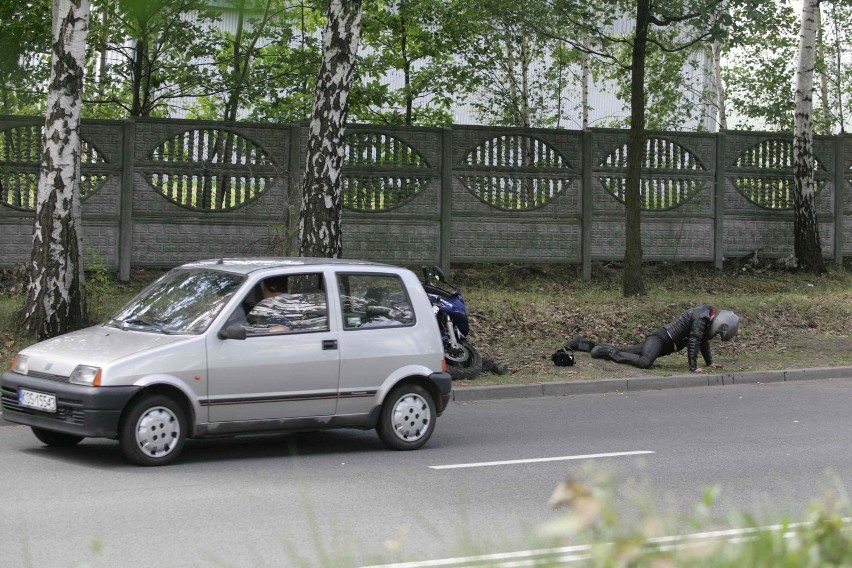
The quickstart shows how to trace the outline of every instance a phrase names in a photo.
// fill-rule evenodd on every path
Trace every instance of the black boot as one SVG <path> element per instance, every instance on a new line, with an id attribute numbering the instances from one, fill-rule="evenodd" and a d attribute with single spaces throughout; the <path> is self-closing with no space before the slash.
<path id="1" fill-rule="evenodd" d="M 639 368 L 646 369 L 651 366 L 651 361 L 637 354 L 629 352 L 617 350 L 614 350 L 608 354 L 610 358 L 613 362 L 631 365 Z"/>
<path id="2" fill-rule="evenodd" d="M 569 348 L 575 351 L 590 352 L 594 349 L 596 345 L 593 341 L 586 339 L 581 336 L 575 336 L 568 344 Z"/>
<path id="3" fill-rule="evenodd" d="M 612 355 L 615 350 L 612 346 L 600 345 L 595 347 L 591 351 L 591 357 L 597 359 L 611 359 Z"/>

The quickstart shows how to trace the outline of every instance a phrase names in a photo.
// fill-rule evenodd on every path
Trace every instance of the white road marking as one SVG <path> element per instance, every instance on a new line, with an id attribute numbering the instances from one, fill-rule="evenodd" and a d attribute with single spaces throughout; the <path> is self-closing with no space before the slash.
<path id="1" fill-rule="evenodd" d="M 592 545 L 575 545 L 556 548 L 530 550 L 472 556 L 408 562 L 372 566 L 368 568 L 412 568 L 489 566 L 493 568 L 513 568 L 565 564 L 590 560 Z M 799 523 L 782 524 L 758 527 L 711 531 L 691 534 L 666 536 L 647 539 L 645 552 L 679 550 L 717 539 L 722 539 L 730 543 L 745 542 L 754 538 L 761 532 L 773 532 L 786 529 L 782 536 L 788 539 L 795 535 L 795 529 L 812 525 L 811 521 Z M 842 523 L 849 525 L 852 518 L 842 518 Z M 611 546 L 611 542 L 604 545 Z"/>
<path id="2" fill-rule="evenodd" d="M 472 463 L 429 466 L 429 468 L 438 470 L 482 467 L 506 465 L 560 461 L 601 458 L 639 455 L 650 454 L 654 454 L 654 451 L 630 451 L 626 452 L 620 452 L 580 455 L 540 458 L 499 461 Z"/>

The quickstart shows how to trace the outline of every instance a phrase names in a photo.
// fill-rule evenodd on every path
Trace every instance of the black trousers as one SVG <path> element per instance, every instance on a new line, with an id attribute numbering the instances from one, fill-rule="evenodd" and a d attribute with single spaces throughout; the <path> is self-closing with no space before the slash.
<path id="1" fill-rule="evenodd" d="M 611 350 L 608 357 L 614 362 L 628 364 L 639 368 L 646 369 L 650 367 L 658 357 L 670 354 L 674 351 L 672 342 L 665 330 L 661 330 L 646 337 L 642 343 L 625 347 L 609 346 Z"/>

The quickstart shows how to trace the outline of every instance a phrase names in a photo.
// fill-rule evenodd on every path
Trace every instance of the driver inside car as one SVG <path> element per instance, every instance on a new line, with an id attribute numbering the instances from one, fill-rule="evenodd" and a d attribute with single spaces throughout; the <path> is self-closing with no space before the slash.
<path id="1" fill-rule="evenodd" d="M 263 332 L 274 333 L 290 331 L 292 323 L 286 315 L 284 290 L 286 289 L 286 279 L 269 278 L 261 282 L 260 286 L 263 299 L 256 304 L 246 316 L 247 322 L 253 332 Z"/>

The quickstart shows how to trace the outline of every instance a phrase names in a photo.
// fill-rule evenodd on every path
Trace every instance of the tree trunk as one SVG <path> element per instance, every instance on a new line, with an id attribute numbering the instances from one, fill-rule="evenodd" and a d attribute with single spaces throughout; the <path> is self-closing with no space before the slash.
<path id="1" fill-rule="evenodd" d="M 727 130 L 728 126 L 725 106 L 726 102 L 725 86 L 722 77 L 721 52 L 721 43 L 717 40 L 712 43 L 711 49 L 713 64 L 714 83 L 716 99 L 716 105 L 718 113 L 718 130 Z"/>
<path id="2" fill-rule="evenodd" d="M 826 135 L 830 135 L 832 130 L 832 124 L 833 120 L 829 104 L 828 66 L 825 57 L 825 49 L 823 29 L 823 24 L 819 5 L 815 11 L 817 34 L 816 43 L 816 56 L 821 65 L 820 82 L 820 97 L 821 107 L 820 118 L 817 129 L 819 133 Z"/>
<path id="3" fill-rule="evenodd" d="M 796 79 L 796 107 L 794 121 L 794 153 L 793 157 L 794 179 L 794 253 L 799 267 L 815 274 L 824 273 L 825 267 L 820 242 L 818 225 L 815 208 L 812 111 L 813 107 L 813 81 L 816 40 L 816 13 L 819 9 L 819 0 L 804 0 L 799 45 L 799 58 Z"/>
<path id="4" fill-rule="evenodd" d="M 529 68 L 530 64 L 530 58 L 527 39 L 525 34 L 525 30 L 520 30 L 520 53 L 521 75 L 521 114 L 524 128 L 530 128 L 532 125 L 530 103 Z"/>
<path id="5" fill-rule="evenodd" d="M 842 96 L 842 88 L 840 79 L 842 72 L 842 46 L 840 38 L 840 32 L 837 11 L 837 1 L 832 4 L 832 20 L 834 28 L 835 44 L 835 52 L 836 86 L 836 102 L 838 114 L 837 120 L 839 125 L 839 133 L 845 134 L 845 123 Z"/>
<path id="6" fill-rule="evenodd" d="M 514 46 L 515 38 L 510 24 L 505 24 L 506 65 L 507 69 L 507 81 L 509 86 L 510 110 L 512 118 L 512 126 L 518 126 L 522 125 L 522 114 L 520 108 L 517 80 L 515 75 L 516 71 L 514 52 Z"/>
<path id="7" fill-rule="evenodd" d="M 640 183 L 645 134 L 644 130 L 645 120 L 645 94 L 644 89 L 645 61 L 650 20 L 650 0 L 637 0 L 636 29 L 632 52 L 631 81 L 631 115 L 625 195 L 625 249 L 623 281 L 623 296 L 641 295 L 645 293 L 642 275 L 641 212 Z"/>
<path id="8" fill-rule="evenodd" d="M 326 27 L 323 36 L 323 58 L 315 89 L 314 105 L 308 135 L 307 160 L 299 219 L 300 256 L 311 256 L 336 258 L 342 256 L 341 221 L 342 166 L 344 155 L 343 141 L 349 98 L 360 35 L 362 0 L 330 0 Z"/>
<path id="9" fill-rule="evenodd" d="M 80 223 L 80 155 L 81 151 L 80 126 L 81 104 L 90 3 L 86 0 L 54 0 L 52 56 L 51 73 L 46 105 L 46 115 L 41 167 L 36 200 L 36 210 L 33 232 L 33 245 L 27 295 L 22 312 L 24 327 L 42 340 L 83 326 L 86 322 L 86 310 L 81 238 L 78 228 Z"/>
<path id="10" fill-rule="evenodd" d="M 147 45 L 145 41 L 141 39 L 137 39 L 134 49 L 133 70 L 133 74 L 131 87 L 132 91 L 131 116 L 144 116 L 143 85 L 144 77 L 145 59 L 147 56 Z"/>
<path id="11" fill-rule="evenodd" d="M 581 55 L 581 65 L 582 69 L 581 74 L 581 93 L 582 115 L 582 130 L 587 131 L 589 128 L 589 120 L 590 106 L 589 99 L 590 69 L 590 57 L 588 51 L 583 51 Z M 588 43 L 584 41 L 584 46 L 588 46 Z"/>
<path id="12" fill-rule="evenodd" d="M 408 21 L 404 15 L 405 8 L 402 2 L 399 7 L 400 15 L 400 44 L 404 82 L 405 112 L 405 125 L 410 127 L 413 123 L 413 94 L 411 86 L 411 73 L 412 63 L 409 59 L 407 29 Z"/>

